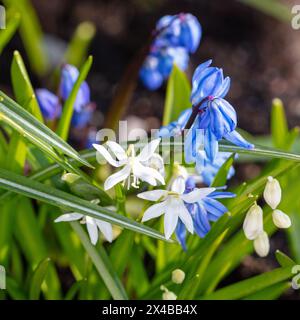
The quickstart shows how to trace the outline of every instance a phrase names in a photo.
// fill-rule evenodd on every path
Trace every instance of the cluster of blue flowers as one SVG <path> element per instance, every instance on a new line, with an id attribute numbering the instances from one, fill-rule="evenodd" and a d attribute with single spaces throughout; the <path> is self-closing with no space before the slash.
<path id="1" fill-rule="evenodd" d="M 44 88 L 36 90 L 36 95 L 42 114 L 46 121 L 51 121 L 57 119 L 61 115 L 62 109 L 62 105 L 68 98 L 79 75 L 79 72 L 76 67 L 68 64 L 67 64 L 62 67 L 58 95 L 55 94 Z M 90 90 L 88 84 L 85 82 L 83 82 L 78 92 L 74 106 L 74 111 L 72 119 L 72 126 L 76 128 L 82 128 L 86 126 L 90 120 L 93 112 L 94 111 L 94 107 L 90 99 Z"/>
<path id="2" fill-rule="evenodd" d="M 228 192 L 221 190 L 224 188 L 219 188 L 220 191 L 216 191 L 210 194 L 206 197 L 196 203 L 190 204 L 185 204 L 193 220 L 194 224 L 194 228 L 197 235 L 202 238 L 209 232 L 211 228 L 210 224 L 211 220 L 213 222 L 219 219 L 224 213 L 228 212 L 228 209 L 221 203 L 217 199 L 231 198 L 236 196 L 234 193 Z M 183 249 L 187 251 L 186 244 L 186 228 L 180 219 L 176 229 L 176 236 Z M 193 177 L 189 177 L 186 182 L 186 186 L 185 193 L 189 193 L 195 189 L 196 185 L 195 179 Z"/>
<path id="3" fill-rule="evenodd" d="M 193 76 L 193 84 L 191 96 L 192 108 L 184 110 L 177 120 L 161 128 L 159 132 L 159 137 L 169 137 L 181 135 L 185 127 L 188 131 L 185 137 L 184 149 L 185 161 L 190 164 L 195 162 L 198 173 L 202 175 L 205 184 L 210 185 L 219 169 L 230 155 L 230 153 L 218 152 L 218 143 L 221 139 L 225 139 L 238 146 L 249 149 L 253 148 L 252 144 L 248 142 L 235 130 L 237 125 L 237 116 L 235 110 L 229 102 L 224 99 L 230 87 L 230 77 L 224 78 L 222 69 L 215 67 L 210 67 L 212 61 L 210 60 L 198 66 Z M 190 129 L 186 127 L 191 118 L 193 120 Z M 233 168 L 229 172 L 228 179 L 234 174 Z"/>
<path id="4" fill-rule="evenodd" d="M 158 89 L 166 78 L 168 78 L 174 64 L 176 64 L 180 69 L 185 70 L 187 69 L 189 60 L 189 54 L 194 53 L 197 49 L 201 40 L 202 30 L 201 26 L 196 17 L 190 14 L 181 13 L 173 16 L 169 15 L 162 17 L 158 22 L 154 34 L 154 39 L 151 45 L 150 51 L 140 71 L 140 77 L 143 83 L 148 89 L 153 90 Z"/>

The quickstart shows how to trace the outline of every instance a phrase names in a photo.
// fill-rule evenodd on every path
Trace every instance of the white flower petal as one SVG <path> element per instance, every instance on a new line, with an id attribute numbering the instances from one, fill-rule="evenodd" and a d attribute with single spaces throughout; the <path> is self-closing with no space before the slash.
<path id="1" fill-rule="evenodd" d="M 140 180 L 145 181 L 150 184 L 155 186 L 157 185 L 156 180 L 158 180 L 161 184 L 165 184 L 165 182 L 163 176 L 157 171 L 155 169 L 143 166 L 139 161 L 135 161 L 135 162 L 132 168 L 134 176 L 135 176 L 140 179 Z"/>
<path id="2" fill-rule="evenodd" d="M 105 159 L 108 163 L 115 167 L 119 167 L 121 164 L 117 161 L 113 159 L 111 155 L 105 147 L 101 145 L 95 144 L 93 144 L 93 146 Z"/>
<path id="3" fill-rule="evenodd" d="M 157 201 L 162 198 L 166 197 L 168 194 L 169 193 L 165 190 L 150 190 L 152 191 L 148 191 L 137 194 L 137 198 L 138 197 L 145 200 L 153 201 Z"/>
<path id="4" fill-rule="evenodd" d="M 181 197 L 185 202 L 190 203 L 194 203 L 204 198 L 211 193 L 215 191 L 215 188 L 195 188 L 194 190 L 189 193 L 185 194 L 184 193 Z"/>
<path id="5" fill-rule="evenodd" d="M 189 212 L 183 203 L 181 203 L 178 207 L 178 212 L 180 220 L 183 222 L 189 232 L 193 234 L 194 230 L 194 227 L 192 218 Z"/>
<path id="6" fill-rule="evenodd" d="M 171 201 L 167 201 L 166 208 L 166 212 L 164 216 L 164 230 L 166 239 L 169 239 L 174 232 L 176 228 L 178 222 L 178 218 L 179 218 L 177 209 L 179 201 L 174 200 L 176 199 L 171 199 Z"/>
<path id="7" fill-rule="evenodd" d="M 281 200 L 281 188 L 279 183 L 278 180 L 270 176 L 266 184 L 263 195 L 266 202 L 273 210 L 278 206 Z"/>
<path id="8" fill-rule="evenodd" d="M 131 171 L 131 167 L 128 165 L 127 164 L 124 168 L 117 172 L 107 178 L 104 184 L 104 189 L 107 190 L 111 188 L 117 184 L 118 183 L 124 180 L 129 176 Z"/>
<path id="9" fill-rule="evenodd" d="M 264 231 L 263 231 L 255 238 L 254 243 L 254 248 L 257 254 L 261 257 L 266 257 L 268 254 L 270 249 L 270 245 L 268 236 L 266 232 Z"/>
<path id="10" fill-rule="evenodd" d="M 83 216 L 83 214 L 77 213 L 73 212 L 75 213 L 67 213 L 60 216 L 56 219 L 55 220 L 54 222 L 62 222 L 73 221 L 81 219 Z"/>
<path id="11" fill-rule="evenodd" d="M 96 219 L 95 220 L 97 225 L 100 230 L 104 236 L 107 241 L 112 242 L 113 240 L 113 232 L 112 225 L 110 223 Z"/>
<path id="12" fill-rule="evenodd" d="M 86 216 L 86 222 L 87 228 L 91 242 L 94 246 L 97 242 L 98 238 L 98 232 L 97 225 L 94 219 L 88 216 Z"/>
<path id="13" fill-rule="evenodd" d="M 151 206 L 145 211 L 142 220 L 142 222 L 148 221 L 148 220 L 159 217 L 160 216 L 164 213 L 165 213 L 166 207 L 166 202 L 164 201 L 165 202 L 158 203 Z"/>
<path id="14" fill-rule="evenodd" d="M 175 178 L 171 186 L 171 191 L 172 191 L 179 194 L 183 194 L 183 193 L 185 190 L 185 180 L 182 176 L 178 176 L 180 177 Z"/>
<path id="15" fill-rule="evenodd" d="M 261 208 L 261 207 L 256 204 L 254 204 L 248 211 L 247 213 L 243 224 L 243 228 L 246 238 L 250 240 L 254 240 L 263 230 L 263 212 Z"/>
<path id="16" fill-rule="evenodd" d="M 274 210 L 272 214 L 273 222 L 274 223 L 276 227 L 281 228 L 289 228 L 291 225 L 291 220 L 289 216 L 280 210 L 276 209 L 277 210 Z"/>
<path id="17" fill-rule="evenodd" d="M 106 144 L 111 150 L 115 155 L 119 161 L 121 161 L 127 159 L 127 156 L 125 150 L 117 143 L 113 141 L 107 141 Z"/>
<path id="18" fill-rule="evenodd" d="M 151 156 L 152 156 L 159 145 L 161 139 L 154 139 L 156 140 L 152 140 L 151 142 L 144 146 L 140 153 L 137 157 L 139 161 L 145 161 L 149 160 Z"/>

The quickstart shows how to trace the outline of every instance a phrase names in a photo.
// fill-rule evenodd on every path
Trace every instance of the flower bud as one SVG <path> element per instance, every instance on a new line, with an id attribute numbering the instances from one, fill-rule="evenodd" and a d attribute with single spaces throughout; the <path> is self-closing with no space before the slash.
<path id="1" fill-rule="evenodd" d="M 260 206 L 259 206 L 255 203 L 248 211 L 244 221 L 243 228 L 246 238 L 250 240 L 254 240 L 263 230 L 263 212 Z"/>
<path id="2" fill-rule="evenodd" d="M 185 277 L 185 272 L 180 269 L 175 269 L 172 273 L 172 281 L 176 284 L 180 284 L 184 281 Z"/>
<path id="3" fill-rule="evenodd" d="M 281 228 L 289 228 L 291 225 L 291 220 L 289 216 L 280 210 L 276 209 L 277 210 L 274 210 L 272 214 L 273 222 L 274 223 L 276 227 Z"/>
<path id="4" fill-rule="evenodd" d="M 255 238 L 254 243 L 254 248 L 257 254 L 261 257 L 266 257 L 268 254 L 270 249 L 270 245 L 268 236 L 266 232 L 264 231 L 263 231 Z"/>
<path id="5" fill-rule="evenodd" d="M 278 180 L 273 178 L 274 177 L 269 176 L 264 191 L 263 195 L 266 202 L 273 210 L 278 206 L 281 200 L 281 188 L 279 183 Z"/>
<path id="6" fill-rule="evenodd" d="M 165 300 L 176 300 L 177 298 L 177 297 L 174 292 L 170 291 L 163 285 L 161 285 L 160 288 L 163 291 L 165 292 L 162 294 L 162 299 Z"/>
<path id="7" fill-rule="evenodd" d="M 163 300 L 176 300 L 177 298 L 177 297 L 173 292 L 169 291 L 165 292 L 164 292 L 162 296 Z"/>

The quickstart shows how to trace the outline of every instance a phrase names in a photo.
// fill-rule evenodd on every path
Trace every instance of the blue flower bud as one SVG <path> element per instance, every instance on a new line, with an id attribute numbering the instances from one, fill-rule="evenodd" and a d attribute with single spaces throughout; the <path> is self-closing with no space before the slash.
<path id="1" fill-rule="evenodd" d="M 67 100 L 70 94 L 79 75 L 79 72 L 76 67 L 72 66 L 72 65 L 67 64 L 63 66 L 61 73 L 60 90 L 60 94 L 63 100 Z M 90 103 L 90 90 L 88 84 L 85 82 L 83 82 L 78 92 L 74 106 L 74 110 L 79 112 L 83 107 Z"/>
<path id="2" fill-rule="evenodd" d="M 158 22 L 156 27 L 157 33 L 160 33 L 159 37 L 164 39 L 169 42 L 170 46 L 181 46 L 185 48 L 188 52 L 193 53 L 197 50 L 201 39 L 202 33 L 202 29 L 200 24 L 197 18 L 191 14 L 186 14 L 183 13 L 173 16 L 168 15 L 161 18 Z"/>
<path id="3" fill-rule="evenodd" d="M 48 90 L 46 89 L 37 89 L 35 93 L 36 93 L 36 96 L 40 109 L 45 120 L 54 120 L 58 118 L 61 114 L 62 107 L 57 96 Z"/>
<path id="4" fill-rule="evenodd" d="M 216 67 L 210 67 L 212 60 L 208 60 L 198 66 L 194 73 L 192 81 L 192 89 L 191 100 L 193 105 L 198 105 L 204 99 L 209 97 L 214 98 L 224 98 L 229 90 L 230 84 L 230 78 L 228 77 L 224 78 L 223 74 L 223 70 Z"/>

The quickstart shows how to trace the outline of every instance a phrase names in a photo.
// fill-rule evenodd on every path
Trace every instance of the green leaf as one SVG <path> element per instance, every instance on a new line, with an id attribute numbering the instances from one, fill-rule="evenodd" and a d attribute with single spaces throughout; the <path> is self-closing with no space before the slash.
<path id="1" fill-rule="evenodd" d="M 30 282 L 29 297 L 30 300 L 38 300 L 40 295 L 42 283 L 44 282 L 48 270 L 50 259 L 51 258 L 45 258 L 45 259 L 41 261 L 34 271 Z"/>
<path id="2" fill-rule="evenodd" d="M 282 101 L 280 99 L 276 98 L 277 99 L 274 99 L 272 103 L 271 122 L 271 132 L 272 134 L 273 144 L 276 148 L 283 149 L 284 149 L 286 142 L 286 138 L 289 132 L 288 129 L 287 121 Z"/>
<path id="3" fill-rule="evenodd" d="M 78 293 L 82 287 L 83 286 L 86 284 L 87 280 L 88 279 L 81 279 L 83 280 L 76 281 L 70 288 L 66 294 L 65 298 L 63 299 L 68 300 L 73 300 Z"/>
<path id="4" fill-rule="evenodd" d="M 74 105 L 77 97 L 78 92 L 82 84 L 85 80 L 92 65 L 93 60 L 92 56 L 89 56 L 89 57 L 85 63 L 82 67 L 79 72 L 79 75 L 75 83 L 69 96 L 64 105 L 62 114 L 59 121 L 57 129 L 57 133 L 63 140 L 67 140 L 71 123 L 73 113 L 74 109 Z"/>
<path id="5" fill-rule="evenodd" d="M 43 118 L 31 83 L 25 66 L 22 57 L 18 51 L 14 51 L 13 59 L 11 67 L 11 73 L 12 83 L 14 91 L 14 94 L 19 105 L 23 106 L 27 110 L 41 122 L 43 122 Z"/>
<path id="6" fill-rule="evenodd" d="M 270 286 L 265 289 L 262 290 L 250 295 L 244 298 L 244 300 L 274 300 L 279 298 L 284 292 L 284 291 L 288 290 L 291 286 L 290 282 L 283 281 L 285 282 L 275 284 L 275 285 Z"/>
<path id="7" fill-rule="evenodd" d="M 9 10 L 7 13 L 7 21 L 6 28 L 0 32 L 0 55 L 7 44 L 11 39 L 14 35 L 20 23 L 21 17 L 20 13 L 16 12 L 13 10 Z"/>
<path id="8" fill-rule="evenodd" d="M 293 275 L 291 271 L 291 267 L 281 268 L 275 269 L 271 271 L 239 282 L 218 290 L 212 294 L 202 297 L 203 300 L 229 300 L 240 299 L 255 293 L 268 287 L 288 279 L 292 277 Z"/>
<path id="9" fill-rule="evenodd" d="M 71 146 L 58 136 L 50 129 L 39 121 L 27 111 L 10 98 L 0 91 L 0 120 L 4 121 L 11 126 L 23 136 L 24 136 L 34 144 L 38 146 L 40 149 L 45 150 L 55 158 L 55 150 L 67 155 L 70 157 L 75 159 L 85 165 L 91 167 L 91 165 L 80 157 L 77 151 L 74 150 Z"/>
<path id="10" fill-rule="evenodd" d="M 162 240 L 167 241 L 163 235 L 156 231 L 133 220 L 129 219 L 110 210 L 96 205 L 90 202 L 51 187 L 40 183 L 33 180 L 2 169 L 0 169 L 0 186 L 6 189 L 47 203 L 61 208 L 67 210 L 84 214 L 119 226 L 140 233 Z"/>
<path id="11" fill-rule="evenodd" d="M 182 111 L 186 109 L 191 107 L 190 97 L 191 89 L 190 84 L 187 78 L 185 73 L 179 69 L 176 65 L 174 65 L 172 71 L 168 80 L 166 96 L 164 109 L 163 120 L 163 125 L 167 125 L 171 122 L 177 119 Z"/>
<path id="12" fill-rule="evenodd" d="M 66 51 L 64 60 L 68 63 L 77 66 L 75 67 L 80 67 L 86 58 L 87 53 L 90 45 L 95 35 L 96 30 L 95 25 L 91 22 L 86 21 L 79 24 L 76 29 L 73 35 L 71 40 L 68 45 L 67 51 Z"/>
<path id="13" fill-rule="evenodd" d="M 81 240 L 82 244 L 92 260 L 97 270 L 101 276 L 106 286 L 114 299 L 123 300 L 128 300 L 127 295 L 117 275 L 114 270 L 106 253 L 102 246 L 97 250 L 91 243 L 86 233 L 84 233 L 82 228 L 78 222 L 71 222 L 72 227 L 79 236 Z"/>
<path id="14" fill-rule="evenodd" d="M 39 21 L 35 11 L 30 1 L 28 0 L 3 0 L 4 4 L 10 9 L 13 9 L 21 13 L 20 34 L 28 57 L 31 65 L 33 69 L 38 75 L 42 76 L 47 72 L 49 65 L 47 54 L 44 44 L 44 40 L 43 35 Z"/>
<path id="15" fill-rule="evenodd" d="M 279 20 L 285 22 L 290 23 L 290 22 L 292 18 L 291 11 L 288 5 L 286 5 L 282 3 L 278 0 L 239 0 L 239 1 L 248 5 L 258 10 Z"/>
<path id="16" fill-rule="evenodd" d="M 219 170 L 213 181 L 211 185 L 213 187 L 223 186 L 226 185 L 226 184 L 228 173 L 230 169 L 233 164 L 235 156 L 235 154 L 232 154 L 224 163 Z"/>
<path id="17" fill-rule="evenodd" d="M 296 264 L 292 259 L 285 254 L 279 250 L 276 250 L 276 254 L 275 252 L 276 258 L 278 262 L 281 266 L 281 267 L 285 267 L 292 266 Z"/>

